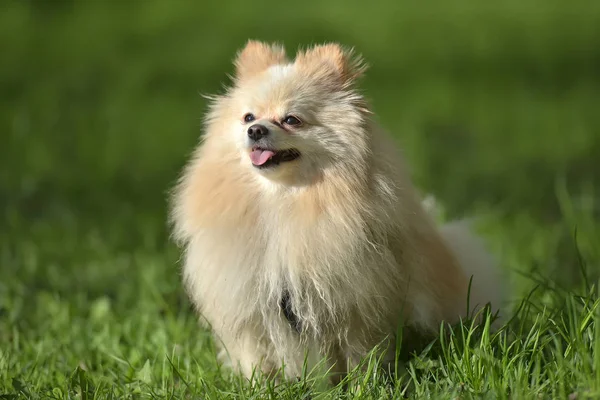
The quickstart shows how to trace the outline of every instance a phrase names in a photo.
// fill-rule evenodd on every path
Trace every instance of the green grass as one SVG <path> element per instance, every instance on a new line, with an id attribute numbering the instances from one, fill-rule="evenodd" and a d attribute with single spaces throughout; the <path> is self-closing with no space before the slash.
<path id="1" fill-rule="evenodd" d="M 508 1 L 489 3 L 467 1 L 415 3 L 387 1 L 370 4 L 338 1 L 289 4 L 271 1 L 266 9 L 252 3 L 224 2 L 217 7 L 182 0 L 133 2 L 5 0 L 0 6 L 0 322 L 0 398 L 318 398 L 322 397 L 373 398 L 599 398 L 600 390 L 600 321 L 598 276 L 600 262 L 600 2 Z M 316 41 L 335 40 L 358 47 L 372 66 L 362 85 L 381 121 L 394 133 L 406 152 L 418 187 L 436 196 L 444 208 L 441 219 L 475 214 L 483 219 L 482 229 L 509 275 L 515 319 L 498 332 L 460 327 L 442 333 L 438 339 L 406 363 L 405 370 L 390 383 L 374 369 L 376 357 L 368 361 L 368 373 L 352 373 L 348 392 L 338 388 L 322 393 L 309 377 L 296 384 L 277 386 L 259 379 L 251 383 L 217 366 L 211 337 L 200 329 L 179 281 L 178 249 L 169 241 L 165 197 L 200 134 L 200 121 L 206 105 L 199 93 L 218 93 L 231 70 L 232 55 L 249 38 L 284 41 L 288 49 Z"/>

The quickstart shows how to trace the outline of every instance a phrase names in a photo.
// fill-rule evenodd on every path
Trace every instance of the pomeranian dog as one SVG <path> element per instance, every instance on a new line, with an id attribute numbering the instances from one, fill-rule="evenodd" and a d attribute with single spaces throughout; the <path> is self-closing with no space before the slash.
<path id="1" fill-rule="evenodd" d="M 466 222 L 457 221 L 438 229 L 413 188 L 400 153 L 391 137 L 377 124 L 367 102 L 357 89 L 357 81 L 367 68 L 355 51 L 336 44 L 319 45 L 298 52 L 290 61 L 281 45 L 250 41 L 237 56 L 232 87 L 223 95 L 212 97 L 202 140 L 184 171 L 174 193 L 173 208 L 174 235 L 185 249 L 183 278 L 191 300 L 221 343 L 223 359 L 249 378 L 256 371 L 289 379 L 299 378 L 306 364 L 324 360 L 329 370 L 341 376 L 358 364 L 371 350 L 384 344 L 392 356 L 399 326 L 405 326 L 420 334 L 435 333 L 442 322 L 453 323 L 490 303 L 496 310 L 502 298 L 500 279 L 492 259 Z"/>

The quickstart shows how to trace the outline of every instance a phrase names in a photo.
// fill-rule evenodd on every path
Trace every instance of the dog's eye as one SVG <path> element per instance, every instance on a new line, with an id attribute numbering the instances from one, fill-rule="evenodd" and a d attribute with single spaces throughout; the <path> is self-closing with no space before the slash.
<path id="1" fill-rule="evenodd" d="M 283 121 L 284 124 L 292 126 L 296 126 L 301 124 L 301 121 L 297 118 L 294 116 L 290 116 L 292 115 L 285 117 Z"/>
<path id="2" fill-rule="evenodd" d="M 248 123 L 253 121 L 255 120 L 255 116 L 251 113 L 247 113 L 249 114 L 245 114 L 243 118 L 244 120 L 244 122 Z"/>

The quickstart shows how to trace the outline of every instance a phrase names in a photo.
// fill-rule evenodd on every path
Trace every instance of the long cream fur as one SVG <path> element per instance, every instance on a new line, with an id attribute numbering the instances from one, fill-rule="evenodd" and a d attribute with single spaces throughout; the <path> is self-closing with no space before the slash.
<path id="1" fill-rule="evenodd" d="M 341 374 L 378 344 L 393 336 L 401 322 L 423 332 L 435 332 L 441 321 L 453 322 L 465 315 L 469 277 L 473 275 L 472 309 L 490 301 L 498 307 L 502 293 L 492 261 L 465 224 L 459 223 L 438 229 L 424 208 L 413 187 L 395 143 L 375 121 L 363 96 L 356 90 L 356 81 L 366 69 L 361 59 L 351 51 L 336 44 L 319 45 L 301 52 L 290 62 L 281 46 L 250 41 L 237 57 L 234 86 L 224 94 L 215 98 L 207 115 L 203 139 L 186 168 L 174 196 L 173 218 L 176 237 L 185 248 L 184 281 L 191 299 L 223 347 L 223 357 L 248 377 L 255 368 L 271 375 L 284 364 L 287 378 L 299 377 L 307 353 L 314 361 L 323 357 Z M 257 169 L 251 164 L 243 116 L 250 111 L 273 132 L 273 143 L 279 148 L 296 148 L 302 157 L 267 171 Z M 293 310 L 303 324 L 299 335 L 285 318 L 279 305 L 283 290 L 289 291 Z M 298 116 L 303 125 L 288 132 L 277 123 L 288 114 Z"/>

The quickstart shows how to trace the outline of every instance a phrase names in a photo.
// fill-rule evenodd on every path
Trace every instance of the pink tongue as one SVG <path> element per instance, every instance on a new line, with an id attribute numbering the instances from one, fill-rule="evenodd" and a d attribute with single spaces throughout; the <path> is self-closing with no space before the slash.
<path id="1" fill-rule="evenodd" d="M 265 164 L 269 159 L 275 155 L 275 152 L 269 150 L 255 149 L 257 150 L 253 150 L 250 154 L 250 157 L 253 164 L 259 166 Z"/>

